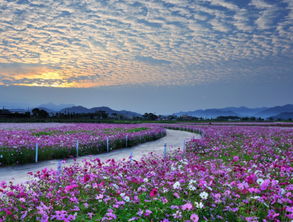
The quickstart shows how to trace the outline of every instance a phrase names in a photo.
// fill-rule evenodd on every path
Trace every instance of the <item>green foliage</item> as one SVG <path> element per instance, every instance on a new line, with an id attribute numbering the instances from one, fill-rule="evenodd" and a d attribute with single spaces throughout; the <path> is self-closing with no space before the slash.
<path id="1" fill-rule="evenodd" d="M 127 130 L 128 131 L 125 131 L 130 133 L 143 131 L 148 129 L 150 128 L 142 127 L 140 128 L 135 128 Z"/>

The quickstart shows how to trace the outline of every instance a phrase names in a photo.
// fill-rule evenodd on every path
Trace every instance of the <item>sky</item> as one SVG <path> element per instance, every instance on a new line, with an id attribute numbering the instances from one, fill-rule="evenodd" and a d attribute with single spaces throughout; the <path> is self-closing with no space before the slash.
<path id="1" fill-rule="evenodd" d="M 163 114 L 193 109 L 232 106 L 245 106 L 256 107 L 282 105 L 293 102 L 293 0 L 287 0 L 123 0 L 0 0 L 0 104 L 23 104 L 31 106 L 52 102 L 58 104 L 74 104 L 90 107 L 107 105 L 117 109 L 127 109 L 139 112 L 154 112 Z"/>

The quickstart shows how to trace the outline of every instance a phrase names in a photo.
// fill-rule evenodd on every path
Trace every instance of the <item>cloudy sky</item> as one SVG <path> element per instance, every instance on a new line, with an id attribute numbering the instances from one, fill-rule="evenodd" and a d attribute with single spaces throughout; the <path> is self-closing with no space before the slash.
<path id="1" fill-rule="evenodd" d="M 109 105 L 114 108 L 129 109 L 140 112 L 149 111 L 165 113 L 189 109 L 243 105 L 250 106 L 266 106 L 293 103 L 293 0 L 132 0 L 0 0 L 0 102 L 23 103 L 31 105 L 50 102 L 79 104 L 90 107 L 94 106 Z"/>

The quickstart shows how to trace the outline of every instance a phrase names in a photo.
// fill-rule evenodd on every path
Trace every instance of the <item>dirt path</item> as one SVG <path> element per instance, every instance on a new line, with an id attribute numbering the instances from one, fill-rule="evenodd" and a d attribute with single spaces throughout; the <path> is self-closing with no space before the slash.
<path id="1" fill-rule="evenodd" d="M 135 146 L 130 148 L 126 148 L 118 150 L 113 151 L 109 153 L 105 153 L 96 155 L 85 156 L 77 158 L 77 161 L 81 161 L 84 159 L 99 158 L 102 160 L 112 159 L 119 160 L 125 158 L 129 158 L 130 154 L 132 153 L 134 159 L 138 160 L 144 155 L 150 152 L 158 153 L 163 155 L 164 149 L 164 144 L 167 144 L 167 150 L 177 149 L 179 147 L 183 148 L 183 143 L 188 140 L 192 138 L 200 138 L 200 135 L 188 132 L 173 130 L 168 129 L 166 136 L 160 139 Z M 8 181 L 12 180 L 16 183 L 24 182 L 30 179 L 29 175 L 26 174 L 29 172 L 35 172 L 44 168 L 52 168 L 56 169 L 58 165 L 59 160 L 51 160 L 32 164 L 28 164 L 20 166 L 4 167 L 0 169 L 0 181 Z M 62 165 L 70 165 L 75 160 L 71 159 Z"/>

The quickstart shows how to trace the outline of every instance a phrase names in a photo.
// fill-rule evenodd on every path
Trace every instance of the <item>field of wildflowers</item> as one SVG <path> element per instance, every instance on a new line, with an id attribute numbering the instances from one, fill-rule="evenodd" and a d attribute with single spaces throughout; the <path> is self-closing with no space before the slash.
<path id="1" fill-rule="evenodd" d="M 186 153 L 179 149 L 165 157 L 151 154 L 137 161 L 131 159 L 119 161 L 109 160 L 102 162 L 98 159 L 86 160 L 80 164 L 76 163 L 59 171 L 45 169 L 32 175 L 36 180 L 24 184 L 0 183 L 0 221 L 150 221 L 187 221 L 191 222 L 204 221 L 245 221 L 249 222 L 264 221 L 293 221 L 293 182 L 292 177 L 293 169 L 292 164 L 293 152 L 293 128 L 286 129 L 261 127 L 233 126 L 203 126 L 181 125 L 167 125 L 172 128 L 200 132 L 203 139 L 195 139 L 187 142 Z"/>
<path id="2" fill-rule="evenodd" d="M 102 153 L 107 151 L 107 137 L 109 141 L 109 149 L 112 150 L 122 148 L 127 146 L 129 147 L 141 143 L 157 139 L 165 135 L 165 130 L 158 126 L 142 124 L 53 124 L 53 126 L 49 124 L 31 124 L 14 124 L 14 127 L 10 127 L 10 125 L 6 123 L 6 128 L 2 127 L 0 129 L 0 166 L 15 164 L 20 164 L 33 162 L 35 161 L 36 143 L 38 147 L 38 160 L 60 159 L 77 156 L 76 146 L 78 142 L 78 155 L 82 156 L 85 155 Z"/>

